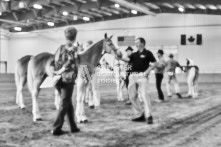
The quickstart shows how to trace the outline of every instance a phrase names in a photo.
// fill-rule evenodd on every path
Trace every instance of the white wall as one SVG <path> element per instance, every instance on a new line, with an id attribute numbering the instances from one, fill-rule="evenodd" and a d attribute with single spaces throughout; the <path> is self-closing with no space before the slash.
<path id="1" fill-rule="evenodd" d="M 9 38 L 8 40 L 9 36 L 8 38 L 9 33 L 8 31 L 1 29 L 0 30 L 0 61 L 8 61 L 8 57 L 9 45 Z M 5 73 L 5 65 L 1 63 L 0 64 L 0 73 Z"/>
<path id="2" fill-rule="evenodd" d="M 178 45 L 178 59 L 183 65 L 185 62 L 185 58 L 189 57 L 193 58 L 200 68 L 207 72 L 215 72 L 212 70 L 217 69 L 215 70 L 221 69 L 220 57 L 221 53 L 220 47 L 221 45 L 220 37 L 221 39 L 221 16 L 205 15 L 195 15 L 189 14 L 185 15 L 181 14 L 160 14 L 155 17 L 149 16 L 144 16 L 117 20 L 100 22 L 96 23 L 89 23 L 81 25 L 75 25 L 79 32 L 77 37 L 79 42 L 85 42 L 89 40 L 97 41 L 103 38 L 105 31 L 109 34 L 114 34 L 113 40 L 116 45 L 117 41 L 117 36 L 128 35 L 134 35 L 137 37 L 144 37 L 146 40 L 148 45 L 152 46 L 157 45 Z M 30 54 L 35 55 L 41 52 L 45 52 L 45 51 L 53 53 L 57 48 L 60 44 L 64 43 L 63 31 L 67 27 L 63 27 L 59 28 L 34 32 L 23 34 L 15 33 L 10 37 L 9 44 L 8 56 L 10 60 L 9 63 L 9 72 L 13 72 L 15 63 L 17 59 L 25 55 Z M 192 35 L 197 34 L 203 34 L 203 45 L 199 46 L 180 46 L 180 34 L 188 34 Z M 122 50 L 123 50 L 127 47 L 123 47 Z"/>

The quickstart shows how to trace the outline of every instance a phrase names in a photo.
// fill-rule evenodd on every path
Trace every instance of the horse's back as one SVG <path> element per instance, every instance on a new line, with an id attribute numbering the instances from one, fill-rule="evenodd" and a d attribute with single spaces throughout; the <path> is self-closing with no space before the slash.
<path id="1" fill-rule="evenodd" d="M 32 62 L 36 64 L 40 64 L 44 62 L 47 62 L 49 60 L 53 60 L 54 56 L 53 54 L 46 52 L 42 52 L 44 53 L 41 53 L 37 55 L 32 58 Z"/>

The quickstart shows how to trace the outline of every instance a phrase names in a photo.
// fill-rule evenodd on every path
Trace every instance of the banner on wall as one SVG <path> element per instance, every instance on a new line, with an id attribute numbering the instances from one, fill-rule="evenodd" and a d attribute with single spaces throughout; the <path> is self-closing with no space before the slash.
<path id="1" fill-rule="evenodd" d="M 118 46 L 135 46 L 135 36 L 118 36 Z"/>
<path id="2" fill-rule="evenodd" d="M 181 45 L 202 45 L 202 34 L 193 34 L 185 35 L 187 34 L 182 34 L 181 37 Z"/>

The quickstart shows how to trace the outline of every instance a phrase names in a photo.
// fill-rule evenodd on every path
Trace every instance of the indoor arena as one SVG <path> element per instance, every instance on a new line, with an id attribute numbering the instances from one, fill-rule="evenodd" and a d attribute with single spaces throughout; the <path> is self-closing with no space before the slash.
<path id="1" fill-rule="evenodd" d="M 85 0 L 0 0 L 0 147 L 221 147 L 221 58 L 221 1 L 216 0 Z"/>

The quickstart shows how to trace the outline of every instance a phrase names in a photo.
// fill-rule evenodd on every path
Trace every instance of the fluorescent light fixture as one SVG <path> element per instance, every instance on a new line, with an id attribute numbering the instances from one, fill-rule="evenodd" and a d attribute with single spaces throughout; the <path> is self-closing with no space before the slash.
<path id="1" fill-rule="evenodd" d="M 217 10 L 217 7 L 213 5 L 207 5 L 208 8 L 212 10 Z"/>
<path id="2" fill-rule="evenodd" d="M 83 17 L 83 20 L 88 21 L 91 19 L 88 17 Z"/>
<path id="3" fill-rule="evenodd" d="M 74 15 L 73 18 L 73 20 L 78 20 L 78 16 L 76 15 Z"/>
<path id="4" fill-rule="evenodd" d="M 115 7 L 118 8 L 121 6 L 119 4 L 115 4 Z"/>
<path id="5" fill-rule="evenodd" d="M 20 27 L 14 27 L 14 30 L 17 31 L 21 31 L 23 29 Z"/>
<path id="6" fill-rule="evenodd" d="M 4 0 L 2 1 L 7 1 L 7 2 L 11 0 Z"/>
<path id="7" fill-rule="evenodd" d="M 25 2 L 21 1 L 19 3 L 19 8 L 25 8 Z"/>
<path id="8" fill-rule="evenodd" d="M 68 12 L 67 11 L 63 11 L 63 13 L 61 13 L 65 16 L 69 15 L 68 14 Z"/>
<path id="9" fill-rule="evenodd" d="M 184 12 L 186 10 L 182 7 L 180 7 L 177 9 L 181 12 Z"/>
<path id="10" fill-rule="evenodd" d="M 206 8 L 204 5 L 200 4 L 196 4 L 195 6 L 201 9 L 205 10 Z"/>
<path id="11" fill-rule="evenodd" d="M 47 25 L 53 27 L 54 26 L 54 22 L 47 22 Z"/>
<path id="12" fill-rule="evenodd" d="M 34 4 L 33 7 L 36 9 L 42 9 L 43 8 L 42 5 L 38 4 Z"/>
<path id="13" fill-rule="evenodd" d="M 137 11 L 135 10 L 131 10 L 131 13 L 136 15 L 137 13 Z"/>

